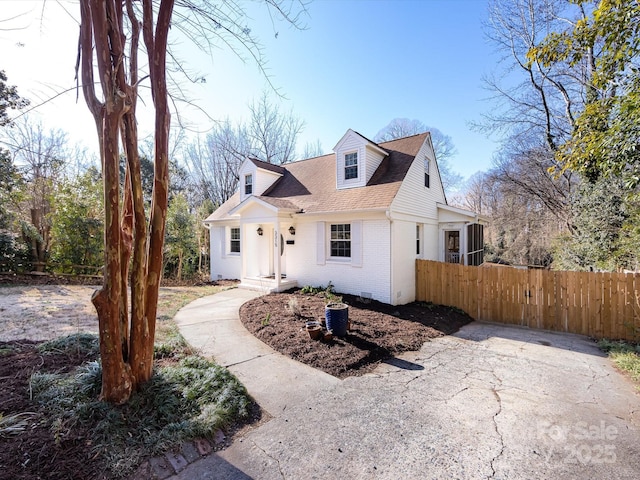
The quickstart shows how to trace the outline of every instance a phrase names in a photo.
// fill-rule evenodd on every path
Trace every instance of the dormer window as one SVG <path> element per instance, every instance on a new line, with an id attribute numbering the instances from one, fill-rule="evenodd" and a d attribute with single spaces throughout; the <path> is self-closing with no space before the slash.
<path id="1" fill-rule="evenodd" d="M 345 174 L 344 176 L 345 180 L 354 179 L 358 179 L 358 154 L 359 153 L 355 152 L 345 154 Z"/>
<path id="2" fill-rule="evenodd" d="M 430 186 L 430 176 L 429 172 L 430 162 L 429 158 L 425 156 L 424 164 L 425 172 L 425 187 L 429 188 Z"/>
<path id="3" fill-rule="evenodd" d="M 245 181 L 245 185 L 244 187 L 245 191 L 245 195 L 251 195 L 253 191 L 253 176 L 252 174 L 248 174 L 244 176 Z"/>

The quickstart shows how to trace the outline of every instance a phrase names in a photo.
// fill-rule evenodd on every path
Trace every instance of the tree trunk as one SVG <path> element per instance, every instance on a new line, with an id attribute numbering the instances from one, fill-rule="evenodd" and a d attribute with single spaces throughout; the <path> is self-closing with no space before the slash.
<path id="1" fill-rule="evenodd" d="M 134 385 L 130 367 L 125 361 L 122 343 L 123 333 L 121 332 L 120 315 L 122 293 L 121 260 L 121 231 L 119 206 L 118 129 L 121 113 L 106 108 L 103 126 L 103 161 L 105 220 L 105 263 L 104 282 L 102 288 L 95 292 L 92 299 L 98 313 L 100 337 L 100 348 L 102 363 L 102 386 L 101 399 L 118 404 L 125 403 L 129 398 Z"/>
<path id="2" fill-rule="evenodd" d="M 166 55 L 168 34 L 173 8 L 173 0 L 162 0 L 158 9 L 157 24 L 154 30 L 152 0 L 143 0 L 143 37 L 148 55 L 152 95 L 155 113 L 154 183 L 151 208 L 144 305 L 144 315 L 142 324 L 133 329 L 131 338 L 132 370 L 137 382 L 144 382 L 151 378 L 153 365 L 153 345 L 155 334 L 158 294 L 161 277 L 166 216 L 168 205 L 169 167 L 168 158 L 170 117 L 166 81 Z"/>
<path id="3" fill-rule="evenodd" d="M 122 245 L 127 233 L 123 232 L 120 220 L 119 175 L 119 129 L 126 106 L 121 92 L 124 81 L 121 62 L 123 58 L 121 44 L 122 37 L 117 30 L 121 24 L 117 21 L 119 10 L 118 3 L 104 2 L 97 0 L 84 0 L 80 2 L 81 16 L 81 27 L 79 49 L 79 58 L 81 62 L 83 91 L 87 104 L 94 117 L 98 134 L 103 175 L 105 216 L 105 262 L 103 286 L 93 294 L 92 301 L 98 314 L 102 371 L 102 384 L 101 399 L 118 404 L 124 403 L 128 400 L 135 385 L 130 366 L 126 361 L 128 346 L 128 321 L 126 293 L 126 280 L 127 264 L 123 270 Z M 93 46 L 94 42 L 99 75 L 106 102 L 101 102 L 96 98 L 93 75 Z M 128 209 L 125 202 L 124 211 Z"/>

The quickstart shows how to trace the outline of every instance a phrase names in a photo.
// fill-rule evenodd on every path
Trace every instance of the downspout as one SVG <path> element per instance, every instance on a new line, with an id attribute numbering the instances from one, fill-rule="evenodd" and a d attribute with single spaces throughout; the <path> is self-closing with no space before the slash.
<path id="1" fill-rule="evenodd" d="M 393 220 L 391 216 L 391 211 L 389 209 L 385 211 L 385 215 L 389 223 L 389 242 L 390 262 L 389 266 L 390 288 L 390 304 L 395 305 L 394 300 L 394 282 L 393 259 L 393 230 L 392 228 L 393 224 Z"/>

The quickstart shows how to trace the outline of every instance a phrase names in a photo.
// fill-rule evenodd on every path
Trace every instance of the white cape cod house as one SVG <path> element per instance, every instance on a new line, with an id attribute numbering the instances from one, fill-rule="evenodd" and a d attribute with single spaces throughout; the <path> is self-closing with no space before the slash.
<path id="1" fill-rule="evenodd" d="M 239 191 L 205 220 L 211 238 L 211 279 L 240 279 L 242 287 L 271 291 L 282 291 L 296 286 L 333 284 L 338 292 L 354 294 L 396 305 L 415 300 L 415 259 L 427 259 L 477 265 L 482 263 L 483 229 L 476 214 L 447 205 L 429 132 L 378 144 L 349 129 L 330 154 L 279 166 L 247 158 L 239 170 Z"/>

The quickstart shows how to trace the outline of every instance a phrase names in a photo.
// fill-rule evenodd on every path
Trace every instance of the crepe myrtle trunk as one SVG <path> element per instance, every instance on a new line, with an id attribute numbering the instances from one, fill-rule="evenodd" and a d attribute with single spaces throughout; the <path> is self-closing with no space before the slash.
<path id="1" fill-rule="evenodd" d="M 154 15 L 153 0 L 142 0 L 142 20 L 137 19 L 132 0 L 80 0 L 81 17 L 78 68 L 81 72 L 83 95 L 96 123 L 103 173 L 105 209 L 105 265 L 103 286 L 91 297 L 99 318 L 100 352 L 102 363 L 102 399 L 117 404 L 125 403 L 138 385 L 150 379 L 153 371 L 153 354 L 157 305 L 168 198 L 168 152 L 170 119 L 166 83 L 166 57 L 168 32 L 173 9 L 173 0 L 161 0 Z M 135 116 L 137 89 L 137 63 L 138 37 L 141 29 L 148 55 L 149 72 L 155 115 L 154 184 L 149 225 L 147 229 L 143 202 Z M 120 142 L 124 147 L 127 169 L 121 205 L 119 173 Z M 128 309 L 129 261 L 132 254 L 131 317 Z M 97 67 L 103 101 L 99 99 L 95 92 L 94 67 Z M 124 15 L 128 16 L 130 31 L 125 35 Z M 128 37 L 129 52 L 125 55 Z"/>

